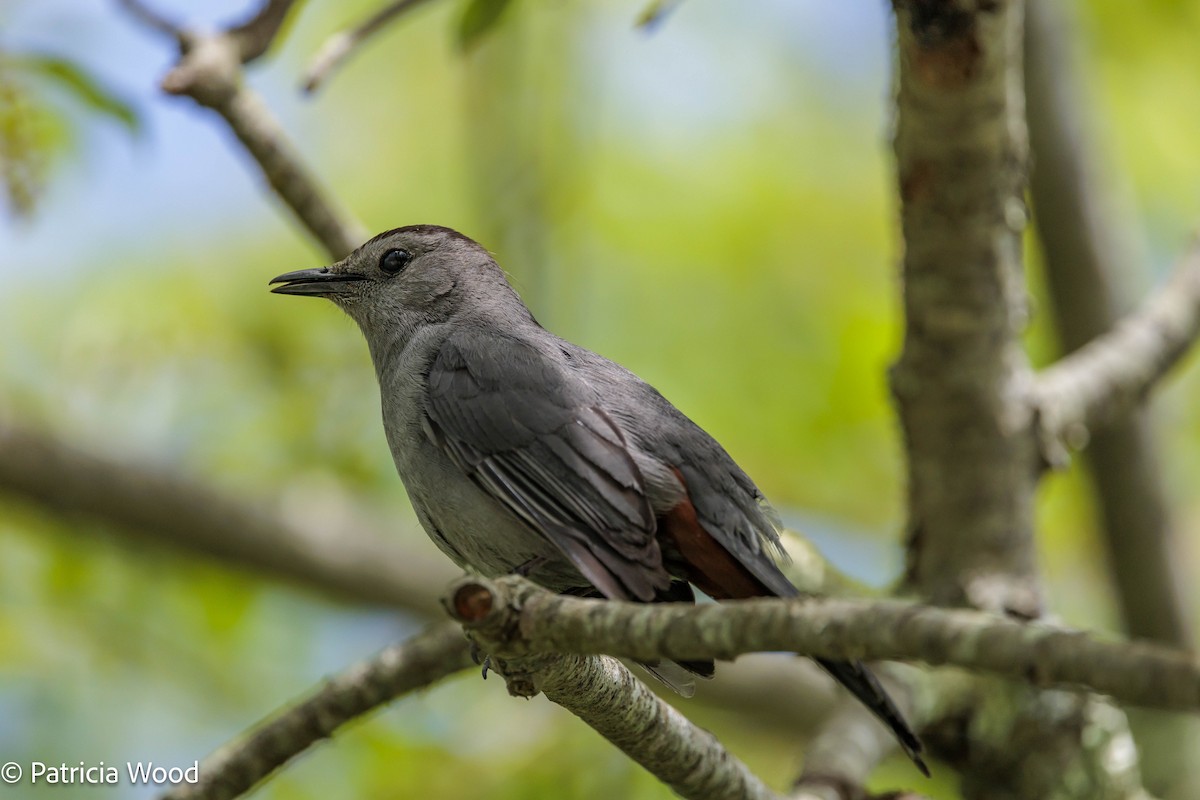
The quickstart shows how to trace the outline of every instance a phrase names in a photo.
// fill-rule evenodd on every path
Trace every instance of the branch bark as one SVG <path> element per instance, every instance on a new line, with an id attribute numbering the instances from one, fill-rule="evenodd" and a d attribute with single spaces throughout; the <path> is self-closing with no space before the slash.
<path id="1" fill-rule="evenodd" d="M 1147 300 L 1139 310 L 1125 318 L 1111 331 L 1098 337 L 1043 371 L 1037 379 L 1036 396 L 1044 439 L 1085 444 L 1090 428 L 1104 424 L 1131 410 L 1184 354 L 1200 334 L 1200 248 L 1193 248 L 1180 264 L 1171 280 Z"/>
<path id="2" fill-rule="evenodd" d="M 405 694 L 431 685 L 467 667 L 472 663 L 468 643 L 458 625 L 448 623 L 433 626 L 407 641 L 388 648 L 368 660 L 352 666 L 331 679 L 299 704 L 286 709 L 239 740 L 225 745 L 203 761 L 199 769 L 200 781 L 195 784 L 182 784 L 162 795 L 162 800 L 231 800 L 246 793 L 291 759 L 334 733 L 341 726 Z"/>
<path id="3" fill-rule="evenodd" d="M 539 669 L 540 688 L 547 698 L 573 713 L 681 796 L 690 800 L 726 800 L 733 797 L 751 800 L 774 800 L 778 797 L 738 759 L 728 752 L 712 734 L 693 724 L 686 717 L 655 694 L 618 661 L 605 657 L 570 655 L 557 657 Z"/>
<path id="4" fill-rule="evenodd" d="M 909 584 L 936 604 L 973 606 L 1033 618 L 1040 614 L 1043 600 L 1035 566 L 1032 511 L 1037 455 L 1027 397 L 1033 374 L 1017 338 L 1027 316 L 1023 295 L 1021 234 L 1026 220 L 1023 196 L 1028 151 L 1021 80 L 1022 2 L 963 2 L 912 0 L 896 3 L 899 49 L 898 113 L 895 139 L 904 244 L 903 268 L 906 326 L 903 350 L 890 375 L 905 438 L 909 470 Z"/>
<path id="5" fill-rule="evenodd" d="M 465 578 L 452 586 L 443 603 L 485 652 L 490 652 L 493 665 L 505 678 L 510 694 L 529 698 L 543 692 L 547 698 L 573 713 L 681 796 L 690 800 L 780 800 L 770 789 L 710 733 L 698 727 L 647 688 L 617 660 L 599 655 L 560 654 L 534 648 L 514 653 L 507 648 L 513 642 L 515 599 L 501 593 L 500 586 L 511 587 L 520 593 L 532 588 L 531 598 L 541 591 L 522 578 L 504 579 L 497 583 Z"/>
<path id="6" fill-rule="evenodd" d="M 1147 644 L 1102 642 L 1082 632 L 1017 621 L 982 612 L 925 606 L 903 601 L 801 598 L 740 601 L 694 606 L 683 604 L 631 604 L 554 595 L 514 575 L 493 581 L 468 576 L 454 584 L 444 604 L 466 620 L 465 605 L 486 606 L 494 619 L 489 624 L 505 632 L 502 648 L 493 655 L 518 656 L 534 653 L 608 654 L 640 660 L 717 658 L 729 660 L 747 652 L 786 651 L 824 658 L 919 661 L 932 665 L 950 665 L 1006 676 L 1040 687 L 1080 687 L 1103 693 L 1130 704 L 1181 711 L 1200 711 L 1200 661 L 1193 655 Z"/>
<path id="7" fill-rule="evenodd" d="M 1141 787 L 1137 756 L 1124 713 L 1101 696 L 1062 691 L 1031 691 L 1027 686 L 983 676 L 970 676 L 965 714 L 951 715 L 924 733 L 949 763 L 961 772 L 963 797 L 997 800 L 1016 798 L 1044 798 L 1048 800 L 1151 800 Z"/>

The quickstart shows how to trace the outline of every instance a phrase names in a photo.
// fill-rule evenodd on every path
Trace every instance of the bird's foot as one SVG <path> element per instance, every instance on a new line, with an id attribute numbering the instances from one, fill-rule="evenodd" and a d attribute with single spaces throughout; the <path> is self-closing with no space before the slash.
<path id="1" fill-rule="evenodd" d="M 481 666 L 482 679 L 486 680 L 491 669 L 491 662 L 490 655 L 484 653 L 476 642 L 472 640 L 470 643 L 470 656 L 474 663 Z"/>

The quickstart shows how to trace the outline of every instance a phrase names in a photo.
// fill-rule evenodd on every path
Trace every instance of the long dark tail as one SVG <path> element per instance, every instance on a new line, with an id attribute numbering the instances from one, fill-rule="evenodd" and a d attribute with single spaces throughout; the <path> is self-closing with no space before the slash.
<path id="1" fill-rule="evenodd" d="M 923 745 L 876 677 L 859 661 L 850 662 L 814 659 L 825 670 L 844 686 L 880 720 L 891 729 L 904 751 L 922 773 L 928 777 L 930 773 L 921 756 Z"/>

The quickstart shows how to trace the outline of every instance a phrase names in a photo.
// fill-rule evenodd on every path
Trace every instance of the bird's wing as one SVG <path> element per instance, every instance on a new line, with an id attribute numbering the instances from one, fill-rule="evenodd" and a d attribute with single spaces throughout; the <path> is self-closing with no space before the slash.
<path id="1" fill-rule="evenodd" d="M 777 516 L 759 489 L 715 440 L 693 424 L 689 457 L 680 459 L 680 474 L 695 512 L 695 517 L 701 528 L 751 572 L 769 593 L 782 597 L 794 596 L 798 592 L 780 569 L 776 560 L 786 562 L 788 555 L 783 549 L 779 533 L 781 526 Z"/>
<path id="2" fill-rule="evenodd" d="M 428 436 L 480 487 L 563 552 L 588 580 L 610 598 L 649 600 L 670 584 L 654 535 L 656 523 L 641 476 L 620 430 L 595 402 L 594 390 L 532 344 L 490 332 L 464 328 L 447 339 L 430 367 L 425 423 Z"/>

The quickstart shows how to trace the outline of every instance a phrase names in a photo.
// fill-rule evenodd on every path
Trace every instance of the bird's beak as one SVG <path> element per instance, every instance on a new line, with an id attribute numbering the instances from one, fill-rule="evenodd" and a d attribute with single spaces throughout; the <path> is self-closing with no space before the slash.
<path id="1" fill-rule="evenodd" d="M 364 275 L 346 272 L 334 272 L 327 267 L 313 269 L 299 270 L 280 275 L 270 280 L 268 285 L 281 284 L 271 289 L 272 293 L 296 295 L 327 296 L 343 294 L 349 291 L 350 284 L 367 279 Z"/>

